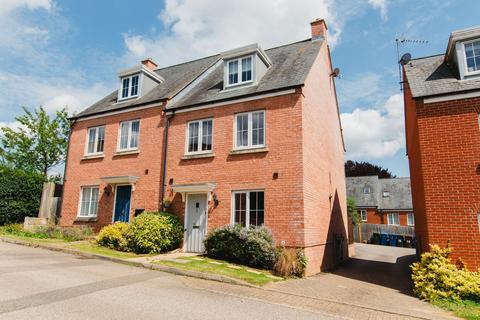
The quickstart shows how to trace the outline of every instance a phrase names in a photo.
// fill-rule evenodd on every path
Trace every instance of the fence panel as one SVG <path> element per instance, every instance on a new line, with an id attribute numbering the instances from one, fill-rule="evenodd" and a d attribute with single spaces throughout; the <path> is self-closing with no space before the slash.
<path id="1" fill-rule="evenodd" d="M 374 233 L 383 234 L 395 235 L 410 236 L 414 237 L 414 227 L 408 226 L 397 226 L 382 224 L 372 224 L 362 223 L 354 227 L 354 231 L 353 234 L 355 242 L 369 242 L 372 237 Z"/>

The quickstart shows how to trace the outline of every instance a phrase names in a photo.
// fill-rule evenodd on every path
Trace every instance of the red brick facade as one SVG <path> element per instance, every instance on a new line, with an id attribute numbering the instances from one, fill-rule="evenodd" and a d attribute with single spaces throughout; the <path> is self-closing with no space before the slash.
<path id="1" fill-rule="evenodd" d="M 358 210 L 360 215 L 360 210 L 366 210 L 367 212 L 367 221 L 362 221 L 362 222 L 370 224 L 388 224 L 388 220 L 387 216 L 389 212 L 378 211 L 376 208 L 359 208 Z M 391 211 L 391 213 L 398 213 L 399 217 L 400 226 L 408 226 L 408 220 L 407 216 L 409 213 L 413 213 L 413 211 Z"/>
<path id="2" fill-rule="evenodd" d="M 461 257 L 470 269 L 480 268 L 480 233 L 478 217 L 480 210 L 480 133 L 479 126 L 480 98 L 472 98 L 432 103 L 425 103 L 423 99 L 413 99 L 407 83 L 405 91 L 405 104 L 407 147 L 410 166 L 413 203 L 415 215 L 416 231 L 422 251 L 428 250 L 429 243 L 444 246 L 450 243 L 454 251 L 454 259 Z"/>
<path id="3" fill-rule="evenodd" d="M 343 167 L 343 146 L 331 67 L 328 46 L 324 44 L 303 87 L 299 87 L 292 93 L 191 111 L 178 112 L 170 119 L 165 178 L 166 184 L 165 196 L 174 200 L 169 210 L 184 219 L 185 206 L 181 195 L 172 191 L 172 185 L 212 182 L 216 183 L 214 193 L 218 200 L 218 206 L 214 206 L 211 200 L 208 206 L 208 229 L 232 223 L 232 191 L 262 189 L 265 193 L 265 225 L 272 230 L 277 244 L 304 248 L 309 260 L 307 274 L 314 274 L 330 268 L 348 256 L 345 178 Z M 161 206 L 162 154 L 166 119 L 162 111 L 162 106 L 77 122 L 73 127 L 66 170 L 65 191 L 61 221 L 62 225 L 89 223 L 97 229 L 112 221 L 114 192 L 108 194 L 103 190 L 107 186 L 99 177 L 132 175 L 139 177 L 132 195 L 131 216 L 134 209 L 159 210 Z M 245 154 L 232 154 L 235 113 L 265 109 L 265 151 Z M 213 156 L 199 158 L 185 159 L 186 127 L 188 121 L 213 118 Z M 131 119 L 140 119 L 139 154 L 115 156 L 119 122 Z M 97 222 L 76 222 L 80 188 L 86 185 L 100 185 L 100 199 Z M 82 160 L 88 127 L 106 123 L 105 156 L 98 159 Z"/>

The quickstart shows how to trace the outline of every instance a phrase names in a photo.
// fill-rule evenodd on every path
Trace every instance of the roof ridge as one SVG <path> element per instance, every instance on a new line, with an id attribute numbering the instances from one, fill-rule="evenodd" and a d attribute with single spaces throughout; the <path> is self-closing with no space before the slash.
<path id="1" fill-rule="evenodd" d="M 218 54 L 214 54 L 199 58 L 179 63 L 171 65 L 156 69 L 153 71 L 155 72 L 159 71 L 178 66 L 198 61 L 206 59 L 215 57 L 216 56 L 221 56 L 221 53 L 216 53 Z M 297 41 L 280 45 L 266 49 L 263 51 L 268 51 L 279 48 L 299 43 L 306 42 L 311 40 L 311 38 L 307 38 L 307 39 Z M 226 51 L 228 51 L 233 50 L 251 45 L 252 44 L 248 44 L 248 45 L 237 47 Z"/>
<path id="2" fill-rule="evenodd" d="M 415 58 L 412 58 L 411 61 L 416 60 L 426 59 L 429 58 L 441 56 L 445 56 L 445 54 L 443 53 L 439 54 L 435 54 L 427 56 Z"/>

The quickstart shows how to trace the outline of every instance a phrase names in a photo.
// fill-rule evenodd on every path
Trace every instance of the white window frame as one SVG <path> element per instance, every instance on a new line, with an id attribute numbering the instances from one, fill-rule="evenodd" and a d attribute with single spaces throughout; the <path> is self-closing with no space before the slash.
<path id="1" fill-rule="evenodd" d="M 363 209 L 361 209 L 360 212 L 360 218 L 362 222 L 367 222 L 368 218 L 368 214 L 367 210 Z M 364 213 L 365 218 L 364 220 L 363 215 Z"/>
<path id="2" fill-rule="evenodd" d="M 411 213 L 407 213 L 407 226 L 415 226 L 415 221 L 414 214 L 413 212 Z M 412 225 L 409 220 L 409 216 L 411 216 L 413 221 Z"/>
<path id="3" fill-rule="evenodd" d="M 387 223 L 388 225 L 399 226 L 400 224 L 400 218 L 399 213 L 388 213 L 387 216 Z M 392 222 L 394 223 L 390 223 L 390 216 L 394 217 L 398 217 L 397 218 L 398 223 L 395 223 L 395 218 L 392 218 Z"/>
<path id="4" fill-rule="evenodd" d="M 120 79 L 120 89 L 118 93 L 118 101 L 130 99 L 139 97 L 140 93 L 141 85 L 143 81 L 143 78 L 141 73 L 137 73 L 128 76 L 122 77 Z M 136 96 L 131 94 L 132 85 L 132 81 L 133 77 L 135 77 L 138 76 L 138 83 L 137 92 Z M 125 79 L 129 79 L 128 91 L 126 92 L 128 93 L 126 97 L 123 97 L 123 88 L 124 90 L 123 84 L 123 80 Z"/>
<path id="5" fill-rule="evenodd" d="M 233 149 L 236 150 L 263 148 L 266 146 L 266 114 L 265 110 L 257 110 L 253 111 L 240 113 L 236 113 L 234 117 L 234 145 Z M 242 116 L 243 115 L 248 115 L 248 129 L 247 127 L 248 133 L 248 142 L 247 146 L 238 146 L 237 139 L 237 120 L 238 116 Z M 253 123 L 252 119 L 254 113 L 263 113 L 263 144 L 259 145 L 252 145 L 253 137 Z"/>
<path id="6" fill-rule="evenodd" d="M 253 192 L 263 192 L 264 194 L 264 219 L 263 226 L 265 226 L 266 211 L 266 207 L 265 190 L 263 189 L 252 189 L 250 190 L 242 190 L 232 191 L 231 202 L 231 225 L 235 226 L 235 195 L 238 194 L 246 194 L 246 204 L 245 223 L 245 227 L 248 228 L 250 227 L 250 193 Z"/>
<path id="7" fill-rule="evenodd" d="M 390 196 L 390 192 L 388 191 L 383 191 L 383 196 L 382 194 L 383 198 L 391 197 Z"/>
<path id="8" fill-rule="evenodd" d="M 186 156 L 187 155 L 204 154 L 208 154 L 213 153 L 214 144 L 214 122 L 213 118 L 206 118 L 204 119 L 203 119 L 188 121 L 186 127 L 185 151 Z M 203 122 L 207 122 L 205 121 L 211 121 L 212 123 L 211 146 L 211 150 L 201 150 L 201 143 L 203 132 Z M 190 153 L 188 149 L 189 145 L 190 129 L 190 124 L 198 122 L 199 124 L 199 133 L 198 150 L 196 151 L 190 151 Z"/>
<path id="9" fill-rule="evenodd" d="M 371 188 L 368 186 L 364 186 L 362 190 L 362 193 L 365 194 L 370 194 L 371 192 Z M 367 190 L 368 190 L 368 192 L 364 192 Z"/>
<path id="10" fill-rule="evenodd" d="M 119 124 L 118 132 L 117 147 L 117 152 L 122 152 L 135 151 L 139 150 L 140 142 L 140 129 L 141 131 L 140 123 L 140 119 L 133 119 L 135 120 L 121 121 Z M 125 123 L 129 123 L 128 130 L 127 138 L 128 144 L 127 148 L 121 149 L 121 132 L 122 124 Z M 132 134 L 132 125 L 135 121 L 139 123 L 139 128 L 137 140 L 137 147 L 130 147 L 131 140 Z"/>
<path id="11" fill-rule="evenodd" d="M 106 127 L 105 125 L 100 125 L 102 126 L 89 127 L 87 130 L 86 140 L 84 152 L 84 155 L 90 156 L 93 155 L 102 155 L 104 152 L 105 147 Z M 89 144 L 89 140 L 90 132 L 91 130 L 95 130 L 94 150 L 97 150 L 98 146 L 98 136 L 99 128 L 104 128 L 104 141 L 103 150 L 100 152 L 95 151 L 90 153 L 88 150 Z"/>
<path id="12" fill-rule="evenodd" d="M 468 69 L 467 58 L 466 53 L 466 49 L 465 45 L 470 44 L 476 42 L 480 42 L 480 39 L 475 39 L 473 40 L 462 42 L 463 57 L 463 61 L 465 68 L 465 75 L 470 76 L 472 75 L 476 75 L 480 74 L 480 67 L 478 70 L 469 72 Z"/>
<path id="13" fill-rule="evenodd" d="M 80 186 L 80 193 L 79 202 L 77 210 L 77 217 L 82 218 L 96 218 L 98 214 L 98 208 L 100 197 L 100 192 L 99 185 L 88 185 L 84 186 Z M 93 189 L 96 189 L 98 194 L 97 195 L 97 205 L 96 210 L 93 215 L 91 214 L 86 215 L 82 214 L 81 210 L 82 208 L 83 194 L 83 190 L 86 188 L 92 189 L 90 191 L 90 199 L 92 198 L 92 193 Z M 92 203 L 90 200 L 89 204 L 89 213 L 91 208 Z"/>
<path id="14" fill-rule="evenodd" d="M 249 83 L 253 83 L 254 78 L 254 74 L 255 56 L 253 55 L 247 55 L 249 56 L 244 56 L 226 61 L 226 86 L 224 87 L 232 87 L 240 85 L 248 84 Z M 252 75 L 250 80 L 243 81 L 242 72 L 242 60 L 247 58 L 251 58 L 251 71 Z M 238 64 L 238 82 L 236 83 L 229 83 L 230 79 L 229 75 L 230 67 L 229 69 L 230 64 L 235 62 L 239 63 Z"/>

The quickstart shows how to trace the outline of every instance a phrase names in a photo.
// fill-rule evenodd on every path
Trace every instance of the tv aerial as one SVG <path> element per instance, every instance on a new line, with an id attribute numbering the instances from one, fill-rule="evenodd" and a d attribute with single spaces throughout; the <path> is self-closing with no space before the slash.
<path id="1" fill-rule="evenodd" d="M 429 40 L 412 39 L 408 39 L 402 36 L 403 37 L 395 38 L 397 54 L 397 59 L 399 74 L 399 79 L 400 89 L 402 92 L 403 88 L 403 83 L 404 83 L 402 75 L 402 66 L 404 66 L 410 62 L 412 58 L 411 53 L 407 53 L 403 54 L 400 58 L 400 46 L 408 44 L 427 44 Z"/>

